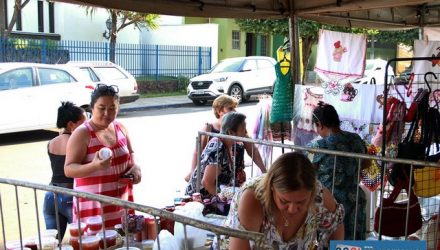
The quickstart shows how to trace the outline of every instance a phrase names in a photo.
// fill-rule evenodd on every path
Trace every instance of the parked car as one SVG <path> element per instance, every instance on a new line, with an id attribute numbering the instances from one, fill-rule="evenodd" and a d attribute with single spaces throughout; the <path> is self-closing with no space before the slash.
<path id="1" fill-rule="evenodd" d="M 197 76 L 191 79 L 187 89 L 187 94 L 194 104 L 199 105 L 204 105 L 208 100 L 212 100 L 222 94 L 227 94 L 238 99 L 239 102 L 249 99 L 251 95 L 269 93 L 273 93 L 273 85 L 276 79 L 275 68 L 276 60 L 270 57 L 260 56 L 252 56 L 250 57 L 241 57 L 231 58 L 223 60 L 212 68 L 209 73 Z"/>
<path id="2" fill-rule="evenodd" d="M 127 103 L 136 101 L 139 98 L 137 81 L 131 74 L 118 65 L 111 62 L 105 61 L 69 61 L 67 65 L 79 68 L 89 80 L 95 82 L 95 84 L 99 83 L 103 83 L 109 85 L 114 85 L 118 86 L 119 90 L 120 104 Z"/>
<path id="3" fill-rule="evenodd" d="M 57 110 L 62 101 L 70 101 L 88 110 L 90 105 L 90 95 L 94 88 L 94 84 L 82 77 L 83 74 L 76 68 L 65 67 L 53 65 L 30 63 L 0 63 L 0 118 L 0 134 L 40 129 L 50 129 L 55 127 L 57 116 Z"/>
<path id="4" fill-rule="evenodd" d="M 354 81 L 354 83 L 363 84 L 373 84 L 375 80 L 375 84 L 384 85 L 385 70 L 387 63 L 387 61 L 382 59 L 367 59 L 366 61 L 366 65 L 363 77 Z M 394 73 L 393 67 L 390 65 L 388 68 L 388 83 L 390 83 L 391 78 L 393 78 L 395 74 Z"/>

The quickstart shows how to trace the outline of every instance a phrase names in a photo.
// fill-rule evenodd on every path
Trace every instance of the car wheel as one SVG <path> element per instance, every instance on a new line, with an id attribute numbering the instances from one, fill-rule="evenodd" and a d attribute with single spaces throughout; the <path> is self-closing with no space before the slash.
<path id="1" fill-rule="evenodd" d="M 206 104 L 208 102 L 205 100 L 192 100 L 193 103 L 198 106 L 202 106 Z"/>
<path id="2" fill-rule="evenodd" d="M 241 87 L 239 85 L 235 84 L 232 86 L 231 87 L 229 91 L 229 95 L 237 99 L 240 104 L 243 100 L 243 91 Z"/>

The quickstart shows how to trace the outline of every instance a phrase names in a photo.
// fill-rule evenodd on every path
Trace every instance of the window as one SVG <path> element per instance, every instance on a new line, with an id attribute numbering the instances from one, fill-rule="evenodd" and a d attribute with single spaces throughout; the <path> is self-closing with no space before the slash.
<path id="1" fill-rule="evenodd" d="M 4 2 L 4 22 L 6 26 L 8 23 L 8 10 L 7 12 L 8 8 L 8 0 L 3 0 Z"/>
<path id="2" fill-rule="evenodd" d="M 234 49 L 239 50 L 240 48 L 240 31 L 232 31 L 232 49 Z"/>
<path id="3" fill-rule="evenodd" d="M 266 56 L 268 55 L 267 51 L 268 45 L 268 37 L 265 35 L 261 35 L 260 38 L 261 44 L 260 51 L 260 55 L 262 56 Z"/>
<path id="4" fill-rule="evenodd" d="M 98 82 L 99 80 L 95 73 L 89 68 L 87 67 L 81 67 L 80 69 L 83 74 L 87 79 L 92 81 L 94 82 Z"/>
<path id="5" fill-rule="evenodd" d="M 44 68 L 39 68 L 38 71 L 38 75 L 40 79 L 40 85 L 46 85 L 60 83 L 65 83 L 74 82 L 76 81 L 70 74 L 65 71 L 56 69 Z"/>
<path id="6" fill-rule="evenodd" d="M 255 60 L 247 60 L 243 66 L 242 71 L 249 71 L 256 70 L 257 68 L 257 64 Z"/>
<path id="7" fill-rule="evenodd" d="M 18 69 L 6 72 L 0 75 L 0 90 L 14 89 L 28 87 L 32 87 L 33 84 L 32 79 L 32 69 L 30 68 L 21 68 L 23 69 Z"/>
<path id="8" fill-rule="evenodd" d="M 49 2 L 48 4 L 49 12 L 48 10 L 49 14 L 49 33 L 55 33 L 54 16 L 54 4 L 53 2 Z"/>
<path id="9" fill-rule="evenodd" d="M 127 78 L 127 76 L 121 72 L 121 71 L 116 68 L 112 67 L 94 67 L 94 71 L 98 74 L 99 78 L 104 81 L 107 80 L 128 79 Z"/>
<path id="10" fill-rule="evenodd" d="M 23 11 L 19 10 L 17 15 L 16 26 L 16 30 L 18 31 L 22 31 L 22 12 Z M 6 23 L 8 23 L 7 21 Z"/>
<path id="11" fill-rule="evenodd" d="M 43 6 L 44 2 L 42 1 L 38 1 L 38 32 L 44 32 L 44 13 Z"/>

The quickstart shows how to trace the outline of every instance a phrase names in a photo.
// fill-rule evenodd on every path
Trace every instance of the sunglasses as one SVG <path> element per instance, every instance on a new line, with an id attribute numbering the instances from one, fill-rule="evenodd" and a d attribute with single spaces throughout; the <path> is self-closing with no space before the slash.
<path id="1" fill-rule="evenodd" d="M 312 114 L 313 117 L 312 122 L 315 123 L 321 123 L 319 118 L 313 113 Z"/>
<path id="2" fill-rule="evenodd" d="M 97 83 L 95 90 L 95 91 L 104 92 L 109 91 L 114 93 L 118 93 L 119 91 L 119 90 L 118 86 L 114 85 L 98 84 Z"/>

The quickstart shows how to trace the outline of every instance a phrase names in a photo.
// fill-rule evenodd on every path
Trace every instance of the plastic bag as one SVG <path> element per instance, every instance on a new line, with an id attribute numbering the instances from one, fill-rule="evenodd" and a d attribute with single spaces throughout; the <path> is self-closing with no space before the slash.
<path id="1" fill-rule="evenodd" d="M 205 246 L 208 231 L 187 225 L 186 227 L 188 244 L 188 248 L 192 249 Z M 204 205 L 198 202 L 190 202 L 182 206 L 178 206 L 174 212 L 174 213 L 186 216 L 191 218 L 200 220 L 205 221 L 205 217 L 201 214 L 204 208 Z M 178 243 L 179 249 L 185 249 L 185 241 L 184 228 L 183 224 L 176 222 L 174 226 L 174 235 Z"/>
<path id="2" fill-rule="evenodd" d="M 158 238 L 160 241 L 160 248 L 164 250 L 180 250 L 177 239 L 167 230 L 161 230 L 159 234 Z M 153 250 L 158 250 L 158 246 L 157 239 L 154 243 L 153 248 Z"/>

